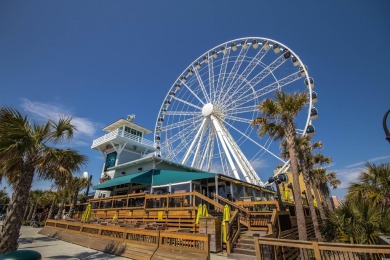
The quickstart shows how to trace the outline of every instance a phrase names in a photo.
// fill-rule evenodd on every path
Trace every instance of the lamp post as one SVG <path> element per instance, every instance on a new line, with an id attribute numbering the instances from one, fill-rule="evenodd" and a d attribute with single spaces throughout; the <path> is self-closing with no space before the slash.
<path id="1" fill-rule="evenodd" d="M 279 185 L 279 184 L 283 181 L 279 180 L 278 176 L 274 176 L 269 178 L 268 183 L 271 184 L 275 182 L 277 194 L 277 199 L 279 206 L 279 207 L 283 212 L 285 209 L 285 208 L 281 198 L 281 195 Z"/>
<path id="2" fill-rule="evenodd" d="M 390 134 L 389 130 L 387 126 L 387 118 L 390 112 L 390 108 L 385 114 L 383 120 L 383 128 L 386 136 L 386 140 L 390 143 Z"/>

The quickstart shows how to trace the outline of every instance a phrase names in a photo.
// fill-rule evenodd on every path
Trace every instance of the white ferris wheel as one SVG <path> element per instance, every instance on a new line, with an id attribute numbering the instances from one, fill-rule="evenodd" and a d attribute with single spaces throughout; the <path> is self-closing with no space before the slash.
<path id="1" fill-rule="evenodd" d="M 307 91 L 310 98 L 306 106 L 297 117 L 296 124 L 298 135 L 314 134 L 314 128 L 311 122 L 319 114 L 313 105 L 317 99 L 317 94 L 312 90 L 314 86 L 314 80 L 309 76 L 307 68 L 293 51 L 283 44 L 274 40 L 260 37 L 247 37 L 233 40 L 223 43 L 207 51 L 197 58 L 177 78 L 168 92 L 161 106 L 156 122 L 154 139 L 158 150 L 161 156 L 176 162 L 207 171 L 220 173 L 258 185 L 263 185 L 259 174 L 271 176 L 272 172 L 261 173 L 262 167 L 279 165 L 280 171 L 288 168 L 289 162 L 281 158 L 279 143 L 274 141 L 270 138 L 258 138 L 257 129 L 251 126 L 252 119 L 262 115 L 257 110 L 258 104 L 267 98 L 273 98 L 276 91 L 293 92 Z"/>

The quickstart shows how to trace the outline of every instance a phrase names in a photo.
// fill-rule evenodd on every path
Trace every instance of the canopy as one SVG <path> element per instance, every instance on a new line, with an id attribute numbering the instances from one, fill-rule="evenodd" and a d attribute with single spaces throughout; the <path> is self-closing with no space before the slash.
<path id="1" fill-rule="evenodd" d="M 147 174 L 150 172 L 148 171 L 143 171 L 141 172 L 135 173 L 124 176 L 114 178 L 97 185 L 93 186 L 94 191 L 95 190 L 112 190 L 115 186 L 123 184 L 129 183 L 150 184 L 151 182 L 151 178 L 144 178 L 148 176 L 143 177 L 143 175 Z"/>
<path id="2" fill-rule="evenodd" d="M 152 180 L 152 184 L 153 186 L 157 186 L 176 183 L 189 181 L 192 180 L 205 179 L 209 178 L 213 178 L 215 177 L 215 173 L 199 172 L 187 172 L 168 170 L 154 170 Z"/>
<path id="3" fill-rule="evenodd" d="M 189 181 L 194 180 L 210 178 L 214 178 L 216 174 L 204 172 L 187 172 L 168 170 L 151 170 L 130 174 L 125 176 L 117 177 L 92 187 L 96 190 L 112 190 L 115 186 L 128 183 L 133 183 L 150 185 L 157 186 L 176 183 Z"/>

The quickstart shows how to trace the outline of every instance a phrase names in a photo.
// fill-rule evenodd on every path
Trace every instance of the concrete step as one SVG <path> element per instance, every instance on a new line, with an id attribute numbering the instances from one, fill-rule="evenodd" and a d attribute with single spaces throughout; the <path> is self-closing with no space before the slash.
<path id="1" fill-rule="evenodd" d="M 228 254 L 227 259 L 242 260 L 256 260 L 256 256 L 251 255 L 247 255 L 238 253 L 230 253 L 232 254 Z"/>
<path id="2" fill-rule="evenodd" d="M 233 251 L 235 253 L 241 254 L 245 255 L 254 256 L 256 255 L 255 250 L 240 248 L 234 248 Z"/>

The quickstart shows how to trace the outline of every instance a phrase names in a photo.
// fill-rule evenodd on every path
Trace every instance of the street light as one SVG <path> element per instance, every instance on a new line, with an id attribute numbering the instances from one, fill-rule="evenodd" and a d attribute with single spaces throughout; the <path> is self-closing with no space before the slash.
<path id="1" fill-rule="evenodd" d="M 390 108 L 385 114 L 383 120 L 383 128 L 386 136 L 386 140 L 390 143 L 390 133 L 386 123 L 387 122 L 387 118 L 390 112 Z"/>
<path id="2" fill-rule="evenodd" d="M 280 209 L 283 211 L 285 210 L 285 207 L 281 199 L 281 192 L 280 194 L 279 184 L 283 182 L 287 182 L 287 175 L 285 174 L 278 174 L 278 175 L 270 177 L 268 180 L 268 184 L 271 184 L 275 182 L 277 193 L 277 198 Z"/>

